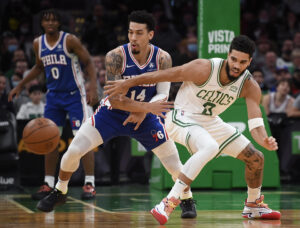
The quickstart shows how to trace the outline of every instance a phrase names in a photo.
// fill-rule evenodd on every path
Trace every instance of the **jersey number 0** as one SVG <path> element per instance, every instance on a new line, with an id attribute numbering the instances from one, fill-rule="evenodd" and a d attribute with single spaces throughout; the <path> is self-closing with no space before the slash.
<path id="1" fill-rule="evenodd" d="M 58 79 L 59 77 L 59 71 L 57 67 L 53 67 L 52 69 L 51 67 L 51 72 L 52 76 L 54 79 Z"/>

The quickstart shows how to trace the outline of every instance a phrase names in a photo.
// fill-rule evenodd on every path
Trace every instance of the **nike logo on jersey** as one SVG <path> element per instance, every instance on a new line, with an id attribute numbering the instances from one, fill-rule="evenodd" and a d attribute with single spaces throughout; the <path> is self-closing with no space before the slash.
<path id="1" fill-rule="evenodd" d="M 127 63 L 126 68 L 130 68 L 136 66 L 134 65 L 128 65 Z"/>
<path id="2" fill-rule="evenodd" d="M 48 48 L 45 48 L 41 49 L 41 51 L 46 51 L 47 49 Z"/>

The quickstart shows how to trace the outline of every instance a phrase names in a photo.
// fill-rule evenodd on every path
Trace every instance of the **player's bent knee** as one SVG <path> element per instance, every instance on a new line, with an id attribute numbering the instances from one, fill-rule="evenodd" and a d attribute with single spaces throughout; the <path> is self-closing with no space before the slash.
<path id="1" fill-rule="evenodd" d="M 256 169 L 262 168 L 264 164 L 264 156 L 262 152 L 254 148 L 255 147 L 251 144 L 245 148 L 237 158 L 238 158 L 246 163 L 247 165 L 252 167 Z"/>
<path id="2" fill-rule="evenodd" d="M 63 156 L 61 162 L 61 169 L 64 171 L 68 172 L 72 172 L 76 171 L 79 166 L 81 157 L 82 157 L 82 153 L 80 151 L 79 147 L 76 146 L 71 144 L 66 152 Z"/>

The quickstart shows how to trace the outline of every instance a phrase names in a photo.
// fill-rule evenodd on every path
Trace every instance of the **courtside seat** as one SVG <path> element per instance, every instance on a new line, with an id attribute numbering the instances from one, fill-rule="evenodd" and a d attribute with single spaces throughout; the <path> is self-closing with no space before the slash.
<path id="1" fill-rule="evenodd" d="M 6 110 L 0 110 L 0 189 L 5 189 L 8 187 L 18 185 L 18 178 L 19 174 L 18 173 L 19 168 L 18 162 L 19 158 L 18 153 L 16 119 L 14 114 Z"/>

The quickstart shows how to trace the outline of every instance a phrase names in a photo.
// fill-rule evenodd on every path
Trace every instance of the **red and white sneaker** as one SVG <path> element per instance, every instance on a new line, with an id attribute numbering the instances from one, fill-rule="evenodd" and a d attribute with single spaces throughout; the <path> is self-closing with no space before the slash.
<path id="1" fill-rule="evenodd" d="M 267 204 L 263 203 L 264 197 L 264 195 L 262 195 L 254 202 L 249 202 L 245 201 L 245 204 L 244 209 L 242 213 L 242 215 L 244 218 L 255 219 L 262 219 L 279 220 L 281 216 L 281 213 L 278 211 L 273 211 L 273 210 L 269 208 Z"/>
<path id="2" fill-rule="evenodd" d="M 83 191 L 81 195 L 81 199 L 86 200 L 90 200 L 95 198 L 96 194 L 95 188 L 92 184 L 88 182 L 88 183 L 85 184 L 82 189 L 83 189 Z"/>
<path id="3" fill-rule="evenodd" d="M 176 197 L 172 197 L 169 199 L 165 198 L 150 211 L 150 212 L 154 217 L 161 225 L 165 224 L 168 220 L 170 215 L 173 211 L 181 202 L 180 200 L 175 198 Z"/>

